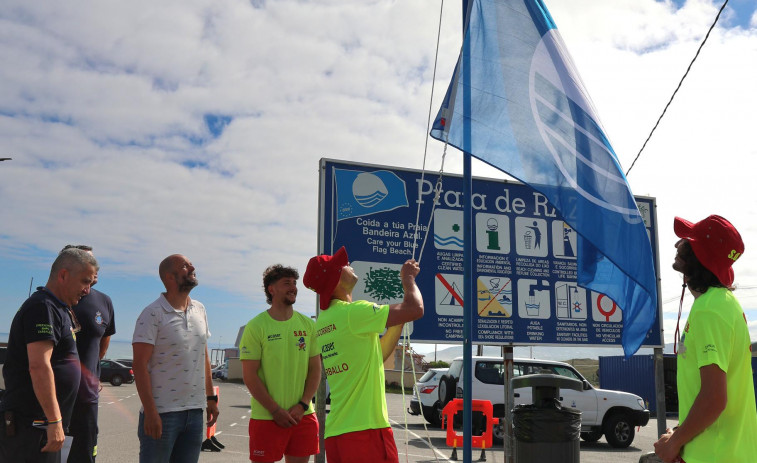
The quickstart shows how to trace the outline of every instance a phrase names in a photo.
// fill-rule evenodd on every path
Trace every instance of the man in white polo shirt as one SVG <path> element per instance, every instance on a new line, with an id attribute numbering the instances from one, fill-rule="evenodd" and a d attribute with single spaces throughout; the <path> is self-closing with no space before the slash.
<path id="1" fill-rule="evenodd" d="M 191 463 L 198 461 L 206 423 L 203 419 L 203 407 L 208 409 L 208 427 L 215 423 L 218 415 L 217 396 L 214 397 L 207 345 L 209 334 L 204 304 L 189 298 L 189 293 L 198 283 L 193 265 L 185 256 L 176 254 L 163 259 L 159 267 L 159 275 L 166 289 L 159 298 L 144 309 L 137 320 L 133 337 L 133 368 L 137 389 L 142 405 L 139 419 L 138 434 L 140 441 L 140 463 L 176 462 Z"/>

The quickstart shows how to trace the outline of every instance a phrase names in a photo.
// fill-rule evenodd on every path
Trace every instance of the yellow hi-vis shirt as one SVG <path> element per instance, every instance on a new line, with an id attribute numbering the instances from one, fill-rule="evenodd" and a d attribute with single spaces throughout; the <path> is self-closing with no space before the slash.
<path id="1" fill-rule="evenodd" d="M 325 426 L 325 438 L 331 437 L 351 432 L 389 427 L 385 393 L 385 380 L 379 334 L 384 331 L 389 312 L 389 305 L 379 305 L 364 301 L 357 301 L 350 303 L 333 299 L 327 310 L 321 311 L 316 322 L 317 341 L 330 388 L 331 400 L 330 412 L 327 416 Z"/>
<path id="2" fill-rule="evenodd" d="M 304 390 L 310 358 L 318 355 L 318 349 L 315 340 L 314 320 L 295 311 L 288 321 L 276 321 L 266 310 L 248 322 L 244 330 L 240 343 L 240 360 L 261 360 L 258 375 L 277 404 L 283 408 L 288 409 L 300 401 Z M 251 419 L 272 420 L 272 415 L 253 397 L 251 401 Z M 309 407 L 305 414 L 313 413 L 312 403 L 308 402 Z"/>
<path id="3" fill-rule="evenodd" d="M 726 462 L 730 463 L 753 462 L 757 460 L 757 413 L 751 363 L 750 338 L 743 310 L 731 291 L 724 288 L 710 288 L 706 293 L 697 298 L 693 305 L 678 345 L 677 374 L 680 423 L 685 421 L 701 388 L 700 368 L 714 363 L 726 373 L 727 387 L 727 406 L 715 422 L 684 446 L 681 457 L 688 463 Z"/>

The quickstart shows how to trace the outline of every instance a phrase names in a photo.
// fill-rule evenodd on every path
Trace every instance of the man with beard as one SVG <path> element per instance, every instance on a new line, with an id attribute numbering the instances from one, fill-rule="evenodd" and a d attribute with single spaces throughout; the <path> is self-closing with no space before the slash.
<path id="1" fill-rule="evenodd" d="M 240 357 L 242 364 L 244 381 L 252 396 L 249 429 L 250 460 L 254 462 L 273 462 L 281 460 L 285 455 L 287 463 L 306 463 L 310 456 L 319 453 L 319 435 L 318 422 L 312 406 L 312 399 L 319 385 L 321 372 L 320 355 L 315 342 L 314 321 L 293 309 L 297 294 L 296 282 L 299 277 L 297 270 L 277 264 L 267 268 L 263 275 L 263 288 L 270 308 L 249 321 L 245 328 L 240 344 Z"/>
<path id="2" fill-rule="evenodd" d="M 665 462 L 703 463 L 708 462 L 754 462 L 757 454 L 757 417 L 751 365 L 751 341 L 745 315 L 733 292 L 734 271 L 731 266 L 743 253 L 744 245 L 739 233 L 730 222 L 719 216 L 713 215 L 695 224 L 676 217 L 673 230 L 680 239 L 676 244 L 677 251 L 673 268 L 683 274 L 684 293 L 687 286 L 695 299 L 680 338 L 676 328 L 677 380 L 679 407 L 679 426 L 666 432 L 655 444 L 655 452 Z"/>
<path id="3" fill-rule="evenodd" d="M 64 432 L 69 425 L 80 380 L 79 359 L 76 348 L 76 335 L 81 328 L 70 308 L 89 292 L 97 271 L 97 262 L 91 254 L 79 249 L 66 249 L 59 254 L 52 265 L 48 281 L 26 300 L 16 313 L 10 326 L 6 361 L 3 367 L 6 391 L 0 405 L 0 463 L 37 462 L 59 462 L 64 441 Z"/>
<path id="4" fill-rule="evenodd" d="M 93 288 L 98 281 L 96 273 L 89 294 L 83 297 L 72 309 L 82 328 L 77 334 L 76 341 L 81 367 L 81 379 L 69 429 L 69 434 L 74 437 L 68 457 L 68 463 L 94 463 L 97 456 L 98 412 L 100 361 L 105 355 L 109 345 L 110 338 L 115 332 L 114 310 L 111 298 L 105 294 Z M 92 255 L 92 246 L 82 245 L 66 245 L 61 252 L 73 248 L 85 251 Z"/>
<path id="5" fill-rule="evenodd" d="M 207 426 L 214 424 L 218 416 L 217 396 L 214 396 L 207 344 L 209 335 L 206 312 L 203 304 L 189 297 L 189 293 L 198 283 L 193 265 L 185 256 L 176 254 L 163 259 L 159 267 L 159 275 L 166 289 L 159 298 L 144 309 L 137 320 L 133 337 L 133 368 L 137 389 L 142 405 L 139 418 L 138 435 L 140 442 L 140 463 L 178 462 L 189 463 L 198 462 L 205 426 L 203 419 L 203 407 L 209 412 Z"/>

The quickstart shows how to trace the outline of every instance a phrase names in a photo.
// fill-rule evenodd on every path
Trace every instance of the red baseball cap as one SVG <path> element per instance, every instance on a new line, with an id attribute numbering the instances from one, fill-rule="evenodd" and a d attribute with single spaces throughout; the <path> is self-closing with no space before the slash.
<path id="1" fill-rule="evenodd" d="M 674 232 L 678 237 L 688 240 L 695 255 L 702 265 L 713 273 L 724 286 L 731 286 L 734 279 L 734 272 L 731 266 L 741 255 L 744 251 L 744 245 L 740 235 L 733 225 L 724 218 L 716 215 L 712 215 L 695 224 L 675 216 L 674 225 Z"/>
<path id="2" fill-rule="evenodd" d="M 321 255 L 311 258 L 308 263 L 303 279 L 303 285 L 317 293 L 320 297 L 320 309 L 325 310 L 329 307 L 331 296 L 340 279 L 342 268 L 348 265 L 348 256 L 345 248 L 343 245 L 333 256 L 327 255 Z"/>

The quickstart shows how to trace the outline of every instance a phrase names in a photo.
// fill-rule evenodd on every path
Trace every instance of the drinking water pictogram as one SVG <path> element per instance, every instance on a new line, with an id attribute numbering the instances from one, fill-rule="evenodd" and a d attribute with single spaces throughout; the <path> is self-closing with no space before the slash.
<path id="1" fill-rule="evenodd" d="M 551 287 L 549 281 L 540 279 L 536 280 L 532 279 L 520 279 L 517 286 L 518 292 L 518 315 L 522 318 L 548 319 L 551 315 L 551 296 L 550 298 Z"/>

